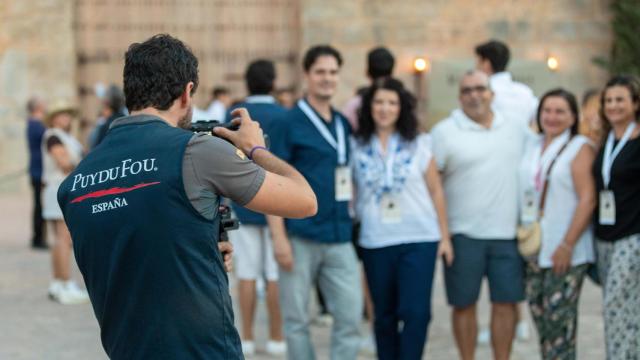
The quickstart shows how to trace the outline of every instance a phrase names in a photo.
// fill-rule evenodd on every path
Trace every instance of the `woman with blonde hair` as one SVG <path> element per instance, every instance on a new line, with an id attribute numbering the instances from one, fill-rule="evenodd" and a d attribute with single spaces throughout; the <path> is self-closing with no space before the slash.
<path id="1" fill-rule="evenodd" d="M 88 297 L 86 291 L 80 289 L 76 283 L 71 280 L 70 267 L 72 246 L 70 234 L 64 220 L 63 215 L 57 200 L 57 192 L 61 183 L 80 161 L 82 156 L 82 146 L 70 133 L 71 123 L 77 112 L 70 106 L 62 103 L 58 103 L 52 107 L 45 120 L 48 128 L 44 134 L 42 143 L 43 163 L 43 178 L 44 186 L 42 215 L 47 224 L 54 239 L 54 243 L 51 250 L 52 258 L 53 279 L 48 290 L 49 298 L 62 304 L 75 304 L 88 302 Z"/>

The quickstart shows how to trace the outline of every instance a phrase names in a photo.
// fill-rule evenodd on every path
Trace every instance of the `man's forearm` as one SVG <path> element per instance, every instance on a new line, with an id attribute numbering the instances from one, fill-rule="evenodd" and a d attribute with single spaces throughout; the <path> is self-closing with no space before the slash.
<path id="1" fill-rule="evenodd" d="M 253 161 L 258 165 L 268 171 L 287 178 L 293 181 L 306 184 L 306 181 L 302 175 L 293 167 L 270 152 L 265 150 L 257 150 L 253 156 Z"/>

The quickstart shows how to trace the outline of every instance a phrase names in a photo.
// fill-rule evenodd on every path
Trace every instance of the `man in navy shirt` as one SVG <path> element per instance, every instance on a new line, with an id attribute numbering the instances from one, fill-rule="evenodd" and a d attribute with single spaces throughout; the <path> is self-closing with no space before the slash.
<path id="1" fill-rule="evenodd" d="M 363 304 L 358 263 L 351 241 L 351 221 L 348 208 L 351 197 L 351 176 L 348 164 L 349 157 L 348 140 L 350 129 L 347 119 L 331 107 L 331 100 L 336 92 L 342 60 L 338 51 L 327 45 L 311 47 L 305 55 L 303 64 L 307 90 L 306 96 L 282 119 L 274 123 L 272 146 L 274 153 L 290 163 L 308 180 L 318 199 L 318 212 L 316 216 L 301 220 L 287 220 L 286 228 L 281 218 L 269 217 L 276 257 L 280 267 L 280 297 L 283 311 L 289 359 L 315 359 L 308 328 L 309 321 L 308 304 L 311 287 L 317 282 L 334 319 L 332 334 L 331 359 L 356 359 L 360 343 L 359 328 Z"/>
<path id="2" fill-rule="evenodd" d="M 192 98 L 198 84 L 198 62 L 190 49 L 179 40 L 168 35 L 157 35 L 144 42 L 132 44 L 125 55 L 124 86 L 127 106 L 131 115 L 114 121 L 102 143 L 81 162 L 59 187 L 58 200 L 72 236 L 75 256 L 86 285 L 100 329 L 103 347 L 110 359 L 242 359 L 240 340 L 235 327 L 226 274 L 232 249 L 228 243 L 220 243 L 219 197 L 225 196 L 254 211 L 295 218 L 315 215 L 317 208 L 315 195 L 301 174 L 266 150 L 260 125 L 251 119 L 244 108 L 233 112 L 238 131 L 217 128 L 214 133 L 230 141 L 203 134 L 194 134 L 181 128 L 191 124 Z"/>
<path id="3" fill-rule="evenodd" d="M 29 171 L 33 195 L 33 213 L 32 217 L 33 235 L 31 243 L 32 248 L 37 249 L 47 249 L 46 240 L 43 233 L 43 225 L 41 195 L 42 185 L 42 139 L 46 129 L 42 122 L 46 112 L 46 105 L 41 99 L 34 97 L 27 102 L 28 119 L 27 128 L 27 137 L 29 149 Z"/>
<path id="4" fill-rule="evenodd" d="M 242 346 L 244 355 L 253 355 L 255 351 L 255 345 L 253 335 L 253 324 L 256 302 L 256 280 L 263 279 L 266 283 L 270 338 L 266 345 L 266 352 L 272 355 L 282 354 L 287 350 L 282 333 L 282 324 L 278 294 L 278 270 L 273 253 L 269 230 L 264 215 L 252 211 L 234 202 L 232 207 L 242 226 L 236 231 L 230 232 L 229 237 L 234 247 L 236 274 L 239 280 L 238 295 L 242 320 Z M 275 67 L 271 61 L 265 60 L 256 60 L 249 65 L 245 73 L 245 79 L 248 91 L 250 95 L 242 102 L 232 107 L 231 111 L 237 108 L 246 108 L 253 119 L 260 124 L 265 134 L 269 135 L 272 123 L 286 112 L 284 108 L 276 103 L 275 98 L 270 95 L 273 90 L 276 77 Z M 227 116 L 227 122 L 233 118 L 230 112 Z"/>

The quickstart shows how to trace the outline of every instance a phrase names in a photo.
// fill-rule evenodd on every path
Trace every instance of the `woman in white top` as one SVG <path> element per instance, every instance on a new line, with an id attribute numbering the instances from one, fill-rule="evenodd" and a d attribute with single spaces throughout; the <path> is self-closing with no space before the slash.
<path id="1" fill-rule="evenodd" d="M 541 247 L 539 253 L 527 261 L 526 280 L 526 293 L 539 336 L 543 359 L 573 359 L 577 356 L 575 351 L 578 303 L 583 279 L 589 263 L 594 262 L 593 239 L 590 223 L 595 204 L 594 191 L 594 180 L 590 171 L 595 155 L 594 148 L 587 138 L 577 134 L 578 124 L 578 108 L 575 96 L 562 88 L 548 91 L 541 99 L 537 117 L 540 134 L 527 144 L 520 169 L 520 188 L 521 204 L 520 221 L 524 224 L 539 220 L 541 229 Z M 547 182 L 547 193 L 542 202 L 545 178 Z"/>
<path id="2" fill-rule="evenodd" d="M 59 104 L 53 108 L 46 118 L 46 124 L 48 128 L 44 134 L 42 146 L 43 158 L 43 179 L 44 187 L 42 217 L 47 221 L 49 229 L 53 230 L 54 244 L 52 248 L 53 280 L 49 288 L 49 298 L 64 304 L 70 304 L 83 303 L 88 301 L 87 293 L 79 288 L 70 278 L 71 246 L 71 237 L 64 221 L 62 212 L 57 202 L 57 192 L 60 185 L 66 177 L 75 167 L 80 162 L 82 154 L 82 145 L 69 133 L 75 110 L 63 104 Z"/>
<path id="3" fill-rule="evenodd" d="M 356 189 L 356 213 L 361 222 L 359 244 L 362 248 L 362 257 L 375 311 L 374 322 L 378 359 L 421 359 L 431 314 L 431 292 L 434 269 L 437 255 L 444 255 L 448 264 L 454 259 L 448 232 L 445 201 L 438 171 L 430 150 L 429 137 L 425 134 L 418 134 L 414 99 L 398 80 L 388 78 L 375 83 L 364 96 L 359 119 L 359 128 L 352 145 L 352 164 Z M 399 332 L 401 321 L 403 325 Z"/>

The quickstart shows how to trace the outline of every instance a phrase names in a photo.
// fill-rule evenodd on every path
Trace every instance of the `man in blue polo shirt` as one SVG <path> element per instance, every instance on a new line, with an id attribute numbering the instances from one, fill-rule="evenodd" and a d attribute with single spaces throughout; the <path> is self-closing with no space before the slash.
<path id="1" fill-rule="evenodd" d="M 242 324 L 241 334 L 243 354 L 252 356 L 255 352 L 255 346 L 253 334 L 253 327 L 256 303 L 256 280 L 263 279 L 266 283 L 266 296 L 269 319 L 269 339 L 266 344 L 266 353 L 273 355 L 283 354 L 287 349 L 282 334 L 282 324 L 278 294 L 278 269 L 273 253 L 273 249 L 269 231 L 264 215 L 252 211 L 234 202 L 233 207 L 234 211 L 241 224 L 239 229 L 230 233 L 229 237 L 234 247 L 235 257 L 235 269 L 236 275 L 239 280 L 238 289 L 238 295 Z M 261 59 L 252 62 L 248 67 L 245 73 L 245 79 L 249 95 L 245 101 L 234 106 L 230 110 L 242 107 L 248 110 L 252 118 L 260 124 L 265 134 L 269 135 L 272 122 L 286 113 L 285 109 L 276 103 L 275 98 L 270 95 L 273 90 L 276 77 L 275 67 L 271 61 Z M 227 116 L 227 121 L 231 121 L 232 116 L 230 112 Z"/>
<path id="2" fill-rule="evenodd" d="M 29 152 L 29 172 L 31 180 L 34 206 L 32 220 L 33 235 L 31 243 L 32 248 L 37 249 L 47 249 L 47 244 L 43 229 L 44 222 L 42 216 L 42 201 L 41 197 L 42 185 L 42 141 L 46 128 L 43 123 L 43 119 L 46 113 L 46 105 L 43 100 L 37 97 L 32 97 L 27 104 L 27 109 L 29 114 L 27 126 L 27 136 Z"/>
<path id="3" fill-rule="evenodd" d="M 349 155 L 347 142 L 350 130 L 347 120 L 331 107 L 331 99 L 336 91 L 342 59 L 338 51 L 328 45 L 311 47 L 305 55 L 303 64 L 307 90 L 306 96 L 282 119 L 274 123 L 272 146 L 273 152 L 294 166 L 308 180 L 318 199 L 318 215 L 304 220 L 287 220 L 285 229 L 282 219 L 269 217 L 276 257 L 280 267 L 280 298 L 283 312 L 289 359 L 315 359 L 308 328 L 309 320 L 308 305 L 311 288 L 317 280 L 330 312 L 334 318 L 331 342 L 331 358 L 343 360 L 356 359 L 360 341 L 359 330 L 363 304 L 358 263 L 351 241 L 351 221 L 348 210 L 348 205 L 351 198 L 351 176 L 348 165 Z"/>
<path id="4" fill-rule="evenodd" d="M 293 168 L 267 151 L 259 124 L 251 120 L 245 108 L 233 112 L 238 131 L 216 128 L 215 133 L 229 141 L 203 134 L 194 134 L 180 128 L 191 124 L 192 96 L 198 86 L 198 61 L 186 45 L 169 35 L 157 35 L 144 42 L 132 44 L 125 55 L 124 80 L 127 107 L 132 115 L 114 121 L 101 144 L 84 159 L 59 187 L 58 200 L 72 236 L 75 256 L 86 285 L 100 329 L 103 347 L 110 359 L 243 359 L 239 337 L 235 328 L 225 269 L 232 249 L 228 243 L 219 243 L 220 225 L 219 202 L 222 195 L 254 211 L 296 218 L 315 215 L 317 208 L 315 195 L 303 177 Z"/>

